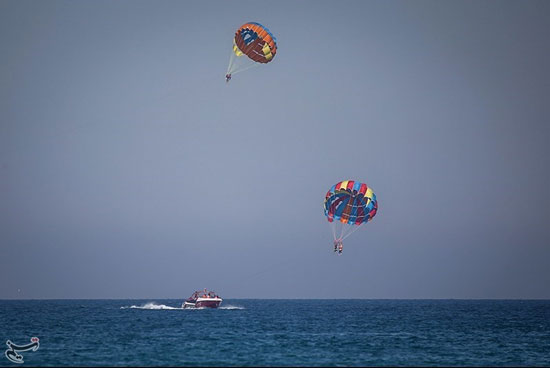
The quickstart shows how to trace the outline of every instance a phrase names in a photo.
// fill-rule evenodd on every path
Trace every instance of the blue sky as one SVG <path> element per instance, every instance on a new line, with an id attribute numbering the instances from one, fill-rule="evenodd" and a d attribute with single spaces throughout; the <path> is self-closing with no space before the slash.
<path id="1" fill-rule="evenodd" d="M 543 1 L 451 1 L 231 1 L 186 2 L 182 1 L 0 1 L 0 259 L 0 298 L 186 298 L 194 289 L 211 288 L 227 298 L 550 298 L 549 157 L 550 50 L 545 46 L 550 35 L 550 5 Z M 332 236 L 322 208 L 325 192 L 334 184 L 347 178 L 365 182 L 375 190 L 380 208 L 374 220 L 347 239 L 342 257 L 332 254 Z M 278 52 L 272 63 L 237 74 L 228 85 L 223 81 L 236 28 L 250 20 L 265 24 L 277 38 Z"/>

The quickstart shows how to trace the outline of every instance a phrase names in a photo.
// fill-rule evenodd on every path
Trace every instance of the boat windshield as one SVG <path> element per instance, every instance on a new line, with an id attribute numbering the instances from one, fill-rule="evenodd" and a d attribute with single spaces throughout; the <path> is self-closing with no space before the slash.
<path id="1" fill-rule="evenodd" d="M 190 298 L 190 299 L 205 298 L 219 298 L 219 297 L 216 293 L 212 291 L 208 291 L 205 289 L 202 291 L 195 291 L 191 297 Z"/>

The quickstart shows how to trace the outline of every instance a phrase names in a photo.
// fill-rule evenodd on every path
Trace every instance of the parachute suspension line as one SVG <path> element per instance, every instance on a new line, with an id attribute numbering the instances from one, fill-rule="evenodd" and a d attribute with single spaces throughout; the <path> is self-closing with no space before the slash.
<path id="1" fill-rule="evenodd" d="M 230 59 L 226 74 L 236 74 L 241 72 L 258 66 L 262 64 L 254 61 L 244 54 L 244 53 L 238 56 L 236 55 L 234 50 L 231 49 Z"/>
<path id="2" fill-rule="evenodd" d="M 230 74 L 234 61 L 236 57 L 236 56 L 233 50 L 231 50 L 231 52 L 228 66 L 226 74 Z"/>
<path id="3" fill-rule="evenodd" d="M 342 240 L 346 238 L 359 229 L 364 223 L 362 223 L 358 225 L 345 235 L 342 239 Z"/>
<path id="4" fill-rule="evenodd" d="M 350 223 L 345 224 L 339 221 L 340 220 L 336 220 L 331 223 L 331 228 L 334 240 L 343 240 L 345 239 L 355 232 L 365 224 L 363 223 L 354 226 L 353 224 L 348 224 Z M 339 236 L 337 236 L 337 233 L 339 233 Z"/>
<path id="5" fill-rule="evenodd" d="M 341 240 L 344 236 L 344 224 L 342 223 L 338 220 L 334 220 L 334 221 L 330 223 L 331 231 L 332 229 L 333 239 L 336 240 Z"/>
<path id="6" fill-rule="evenodd" d="M 238 60 L 239 56 L 236 55 L 234 50 L 233 47 L 230 51 L 230 58 L 228 67 L 226 75 L 227 74 L 231 74 L 233 73 L 233 69 L 236 61 Z"/>
<path id="7" fill-rule="evenodd" d="M 332 231 L 333 237 L 334 240 L 338 239 L 336 237 L 336 225 L 333 220 L 333 222 L 331 222 L 330 226 Z"/>
<path id="8" fill-rule="evenodd" d="M 256 67 L 260 65 L 260 63 L 255 63 L 254 61 L 254 64 L 244 67 L 240 69 L 235 70 L 237 71 L 232 72 L 232 74 L 236 74 L 252 68 Z"/>
<path id="9" fill-rule="evenodd" d="M 343 240 L 351 233 L 352 229 L 352 225 L 348 224 L 341 223 L 341 233 L 340 240 Z"/>
<path id="10" fill-rule="evenodd" d="M 242 64 L 245 63 L 242 58 L 246 56 L 243 53 L 239 56 L 236 55 L 233 49 L 231 49 L 230 58 L 228 67 L 226 75 L 227 74 L 233 74 L 237 72 L 241 67 L 242 69 Z M 245 58 L 248 59 L 248 57 Z"/>

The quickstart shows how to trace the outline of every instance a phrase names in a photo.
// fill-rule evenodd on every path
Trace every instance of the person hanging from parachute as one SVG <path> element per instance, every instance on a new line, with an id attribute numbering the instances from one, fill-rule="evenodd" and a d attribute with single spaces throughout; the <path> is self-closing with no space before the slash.
<path id="1" fill-rule="evenodd" d="M 343 240 L 353 233 L 364 224 L 372 220 L 377 213 L 378 207 L 376 196 L 372 190 L 366 184 L 351 180 L 346 180 L 336 184 L 326 193 L 324 204 L 324 212 L 332 229 L 334 241 L 334 252 L 340 255 L 343 251 Z"/>
<path id="2" fill-rule="evenodd" d="M 335 254 L 337 251 L 338 255 L 342 254 L 343 250 L 343 243 L 341 239 L 337 239 L 335 240 L 334 241 L 334 250 Z"/>
<path id="3" fill-rule="evenodd" d="M 267 28 L 260 24 L 255 22 L 249 22 L 238 28 L 233 39 L 233 46 L 226 74 L 226 83 L 230 81 L 233 74 L 246 70 L 253 67 L 268 63 L 272 61 L 277 51 L 277 46 L 276 39 L 271 32 Z"/>

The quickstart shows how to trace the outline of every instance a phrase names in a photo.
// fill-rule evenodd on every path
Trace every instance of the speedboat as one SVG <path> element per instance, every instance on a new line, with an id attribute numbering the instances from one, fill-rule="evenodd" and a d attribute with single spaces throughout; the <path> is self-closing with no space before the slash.
<path id="1" fill-rule="evenodd" d="M 202 291 L 195 291 L 192 296 L 185 300 L 183 304 L 182 303 L 182 308 L 186 309 L 191 308 L 218 308 L 223 300 L 215 293 L 211 291 L 204 290 Z"/>

